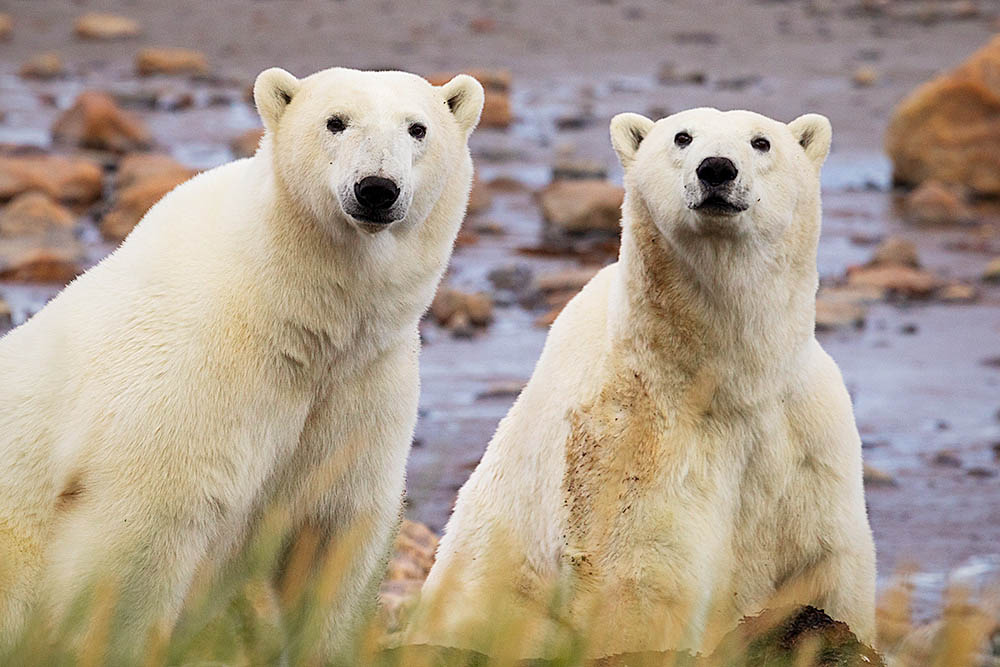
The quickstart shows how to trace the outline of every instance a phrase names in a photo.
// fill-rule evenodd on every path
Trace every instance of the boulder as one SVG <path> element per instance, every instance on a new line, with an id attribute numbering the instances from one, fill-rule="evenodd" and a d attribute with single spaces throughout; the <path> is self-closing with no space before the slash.
<path id="1" fill-rule="evenodd" d="M 0 280 L 65 284 L 81 273 L 84 265 L 84 248 L 74 234 L 75 216 L 43 192 L 32 190 L 20 195 L 10 202 L 0 213 Z"/>
<path id="2" fill-rule="evenodd" d="M 816 306 L 816 331 L 829 331 L 847 328 L 859 328 L 865 323 L 869 306 L 883 299 L 887 291 L 881 287 L 861 286 L 853 286 L 821 287 L 817 295 Z"/>
<path id="3" fill-rule="evenodd" d="M 593 160 L 564 157 L 560 157 L 552 166 L 552 180 L 596 179 L 603 180 L 607 178 L 607 170 L 603 163 Z"/>
<path id="4" fill-rule="evenodd" d="M 231 140 L 229 145 L 234 157 L 239 158 L 249 157 L 255 154 L 259 146 L 261 140 L 265 132 L 263 128 L 254 128 L 246 131 Z"/>
<path id="5" fill-rule="evenodd" d="M 534 326 L 545 329 L 551 326 L 557 318 L 569 300 L 568 298 L 565 303 L 551 307 L 549 310 L 535 318 L 534 323 L 533 321 Z"/>
<path id="6" fill-rule="evenodd" d="M 33 190 L 20 195 L 15 198 L 0 211 L 0 237 L 44 236 L 53 233 L 71 233 L 77 221 L 73 213 L 53 200 L 50 196 L 42 192 Z"/>
<path id="7" fill-rule="evenodd" d="M 198 172 L 182 164 L 170 156 L 162 153 L 134 153 L 125 156 L 119 163 L 116 175 L 115 184 L 118 189 L 125 189 L 147 179 L 171 175 L 186 179 Z"/>
<path id="8" fill-rule="evenodd" d="M 513 121 L 513 116 L 510 103 L 509 93 L 490 90 L 486 90 L 484 106 L 480 120 L 479 127 L 484 128 L 503 129 L 508 127 Z"/>
<path id="9" fill-rule="evenodd" d="M 540 276 L 534 281 L 534 290 L 548 310 L 534 320 L 534 325 L 545 329 L 550 326 L 569 302 L 593 277 L 601 268 L 597 266 L 590 266 L 577 269 L 570 269 Z"/>
<path id="10" fill-rule="evenodd" d="M 1000 34 L 957 68 L 920 86 L 902 101 L 893 112 L 886 134 L 886 149 L 893 163 L 894 179 L 900 184 L 915 185 L 931 179 L 950 185 L 964 186 L 981 195 L 1000 196 Z"/>
<path id="11" fill-rule="evenodd" d="M 853 267 L 848 270 L 848 285 L 854 287 L 867 287 L 883 289 L 892 294 L 905 297 L 928 297 L 940 286 L 940 281 L 937 276 L 927 271 L 903 265 L 878 265 L 874 266 Z"/>
<path id="12" fill-rule="evenodd" d="M 103 185 L 101 166 L 91 160 L 39 154 L 0 156 L 0 201 L 8 200 L 22 193 L 33 190 L 37 190 L 60 202 L 72 204 L 90 204 L 101 197 Z"/>
<path id="13" fill-rule="evenodd" d="M 109 240 L 120 241 L 124 239 L 152 206 L 176 186 L 190 178 L 192 171 L 166 171 L 137 181 L 119 191 L 112 207 L 101 220 L 100 229 L 103 236 Z"/>
<path id="14" fill-rule="evenodd" d="M 19 75 L 24 78 L 46 80 L 60 77 L 65 74 L 65 69 L 60 55 L 56 52 L 43 52 L 32 57 L 23 64 L 19 71 Z"/>
<path id="15" fill-rule="evenodd" d="M 884 661 L 875 650 L 859 641 L 846 623 L 833 619 L 822 610 L 808 605 L 764 610 L 760 615 L 744 617 L 736 628 L 724 636 L 708 663 L 717 665 L 737 664 L 747 667 L 767 667 L 777 665 L 835 665 L 845 667 L 884 667 Z M 739 660 L 730 662 L 731 656 L 739 656 Z M 804 656 L 815 656 L 811 660 Z"/>
<path id="16" fill-rule="evenodd" d="M 865 265 L 849 267 L 847 271 L 847 284 L 849 288 L 879 291 L 885 296 L 890 294 L 903 297 L 927 297 L 940 287 L 942 282 L 936 274 L 921 268 L 915 245 L 906 239 L 894 236 L 888 238 L 879 245 L 872 257 Z"/>
<path id="17" fill-rule="evenodd" d="M 985 282 L 995 284 L 1000 284 L 1000 256 L 991 260 L 988 264 L 982 275 L 982 280 Z"/>
<path id="18" fill-rule="evenodd" d="M 470 19 L 469 24 L 469 28 L 473 33 L 482 34 L 491 33 L 495 31 L 497 27 L 496 20 L 491 17 L 482 16 Z"/>
<path id="19" fill-rule="evenodd" d="M 861 304 L 847 300 L 832 299 L 825 296 L 821 293 L 817 296 L 816 305 L 816 331 L 829 331 L 846 328 L 859 328 L 864 325 L 867 314 L 867 308 Z"/>
<path id="20" fill-rule="evenodd" d="M 959 282 L 953 282 L 941 288 L 937 294 L 937 298 L 944 302 L 953 303 L 967 303 L 975 301 L 978 297 L 978 292 L 974 286 Z"/>
<path id="21" fill-rule="evenodd" d="M 492 203 L 492 194 L 489 188 L 477 178 L 473 181 L 470 193 L 467 211 L 467 215 L 473 215 L 481 213 L 489 209 Z"/>
<path id="22" fill-rule="evenodd" d="M 527 290 L 531 285 L 533 281 L 533 271 L 529 265 L 521 264 L 511 264 L 495 267 L 486 276 L 497 290 L 517 293 L 521 293 Z"/>
<path id="23" fill-rule="evenodd" d="M 53 141 L 60 144 L 121 153 L 148 149 L 152 144 L 152 137 L 145 123 L 131 114 L 122 110 L 110 95 L 95 91 L 85 91 L 79 95 L 73 105 L 57 118 L 52 129 Z"/>
<path id="24" fill-rule="evenodd" d="M 135 66 L 136 72 L 139 76 L 162 75 L 203 75 L 209 72 L 208 62 L 204 54 L 194 50 L 182 48 L 147 48 L 140 51 L 136 58 Z"/>
<path id="25" fill-rule="evenodd" d="M 915 244 L 911 241 L 897 236 L 890 236 L 877 247 L 867 266 L 881 266 L 894 265 L 918 268 L 920 264 Z"/>
<path id="26" fill-rule="evenodd" d="M 503 399 L 512 399 L 517 397 L 526 385 L 526 382 L 522 380 L 509 380 L 505 381 L 497 381 L 490 384 L 487 388 L 476 395 L 476 400 Z"/>
<path id="27" fill-rule="evenodd" d="M 962 468 L 962 461 L 958 453 L 951 449 L 944 449 L 935 453 L 931 459 L 932 464 L 939 466 L 958 468 Z"/>
<path id="28" fill-rule="evenodd" d="M 403 628 L 408 614 L 414 603 L 434 561 L 438 540 L 438 536 L 425 525 L 405 519 L 395 541 L 393 554 L 379 593 L 380 613 L 382 622 L 387 631 L 394 632 Z"/>
<path id="29" fill-rule="evenodd" d="M 438 291 L 430 307 L 430 313 L 437 322 L 448 329 L 456 336 L 471 336 L 475 327 L 484 327 L 492 321 L 493 313 L 493 299 L 486 293 L 466 293 L 443 285 Z"/>
<path id="30" fill-rule="evenodd" d="M 36 245 L 17 242 L 1 241 L 0 246 L 0 280 L 19 282 L 36 282 L 66 284 L 84 271 L 84 254 L 81 246 L 74 241 L 59 245 L 47 245 L 40 247 Z"/>
<path id="31" fill-rule="evenodd" d="M 416 579 L 423 581 L 427 576 L 434 562 L 436 549 L 439 541 L 436 534 L 423 524 L 408 520 L 404 520 L 395 541 L 394 548 L 394 554 L 387 570 L 386 580 Z"/>
<path id="32" fill-rule="evenodd" d="M 657 71 L 657 79 L 660 84 L 665 85 L 674 85 L 687 84 L 702 85 L 708 80 L 707 74 L 702 70 L 694 69 L 682 69 L 672 62 L 662 62 Z"/>
<path id="33" fill-rule="evenodd" d="M 135 20 L 121 16 L 107 13 L 91 12 L 84 15 L 77 19 L 74 29 L 76 35 L 82 39 L 99 40 L 115 40 L 135 37 L 141 34 L 142 30 L 140 24 Z"/>
<path id="34" fill-rule="evenodd" d="M 544 294 L 560 292 L 568 292 L 577 293 L 599 272 L 601 267 L 592 266 L 576 269 L 569 269 L 539 276 L 535 281 L 535 288 Z"/>
<path id="35" fill-rule="evenodd" d="M 616 184 L 600 179 L 582 179 L 554 181 L 539 192 L 538 199 L 544 219 L 553 226 L 564 232 L 578 232 L 597 231 L 617 234 L 620 229 L 621 208 L 624 196 L 624 189 Z"/>
<path id="36" fill-rule="evenodd" d="M 868 64 L 855 69 L 852 75 L 852 82 L 855 87 L 869 87 L 875 84 L 878 80 L 878 73 L 876 69 Z"/>
<path id="37" fill-rule="evenodd" d="M 961 196 L 954 189 L 935 180 L 929 180 L 924 182 L 907 196 L 904 202 L 904 211 L 907 220 L 916 224 L 935 225 L 946 225 L 967 223 L 974 221 L 974 215 Z"/>
<path id="38" fill-rule="evenodd" d="M 509 70 L 503 69 L 474 68 L 465 71 L 469 75 L 476 79 L 483 85 L 484 89 L 502 92 L 509 92 L 512 87 L 513 76 Z"/>
<path id="39" fill-rule="evenodd" d="M 894 477 L 887 473 L 875 467 L 868 464 L 863 464 L 863 482 L 866 487 L 894 487 L 898 485 Z"/>

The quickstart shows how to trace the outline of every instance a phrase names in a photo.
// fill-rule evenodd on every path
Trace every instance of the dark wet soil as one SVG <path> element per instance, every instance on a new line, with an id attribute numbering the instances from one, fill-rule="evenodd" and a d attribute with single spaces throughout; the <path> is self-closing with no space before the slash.
<path id="1" fill-rule="evenodd" d="M 461 289 L 494 291 L 486 276 L 493 268 L 522 265 L 536 275 L 580 265 L 580 257 L 527 255 L 518 249 L 538 246 L 543 225 L 530 191 L 547 183 L 557 155 L 595 160 L 621 177 L 606 134 L 610 115 L 627 110 L 658 116 L 693 106 L 748 108 L 785 120 L 811 110 L 829 116 L 835 128 L 834 148 L 824 172 L 825 220 L 818 264 L 824 281 L 838 280 L 848 266 L 867 260 L 877 239 L 897 233 L 916 242 L 925 265 L 945 276 L 978 284 L 981 297 L 973 304 L 916 303 L 875 305 L 862 329 L 821 334 L 821 342 L 839 363 L 853 396 L 867 461 L 892 475 L 897 485 L 869 488 L 868 498 L 882 581 L 905 562 L 916 565 L 920 609 L 928 614 L 950 575 L 976 582 L 1000 571 L 1000 466 L 993 448 L 1000 436 L 1000 292 L 977 282 L 989 258 L 1000 254 L 1000 225 L 991 209 L 982 209 L 986 242 L 971 244 L 972 230 L 916 229 L 901 221 L 889 185 L 891 168 L 881 149 L 882 133 L 893 105 L 918 83 L 962 60 L 997 30 L 995 3 L 972 3 L 982 10 L 969 18 L 936 20 L 916 11 L 919 2 L 897 0 L 898 16 L 871 15 L 852 0 L 740 3 L 517 0 L 407 3 L 400 0 L 262 0 L 67 2 L 59 0 L 6 0 L 0 8 L 14 16 L 14 34 L 0 45 L 0 142 L 48 146 L 51 121 L 83 89 L 97 87 L 141 100 L 192 92 L 196 103 L 185 111 L 139 108 L 161 146 L 189 165 L 205 169 L 231 159 L 228 141 L 258 122 L 243 94 L 258 70 L 278 64 L 300 75 L 331 65 L 402 68 L 423 73 L 498 66 L 512 71 L 515 124 L 507 130 L 480 130 L 471 142 L 481 179 L 511 178 L 520 188 L 496 193 L 491 207 L 469 224 L 496 223 L 504 231 L 457 249 L 447 281 Z M 430 322 L 424 324 L 421 415 L 409 471 L 408 514 L 438 529 L 444 525 L 457 490 L 471 471 L 514 395 L 489 390 L 525 382 L 546 338 L 534 321 L 539 313 L 515 304 L 497 307 L 494 324 L 474 338 L 460 341 Z M 131 62 L 144 46 L 186 46 L 205 52 L 216 73 L 208 80 L 134 77 Z M 141 20 L 144 36 L 119 42 L 81 42 L 72 37 L 72 22 L 81 12 L 107 9 Z M 70 75 L 54 82 L 25 82 L 15 74 L 22 61 L 43 50 L 60 51 Z M 54 293 L 51 287 L 0 284 L 0 292 L 20 322 Z M 860 65 L 873 67 L 878 76 L 872 86 L 856 87 L 851 75 Z M 107 251 L 89 221 L 84 232 L 95 257 Z M 676 73 L 702 82 L 660 83 L 665 63 Z M 957 457 L 958 465 L 934 463 L 937 452 L 948 449 Z"/>

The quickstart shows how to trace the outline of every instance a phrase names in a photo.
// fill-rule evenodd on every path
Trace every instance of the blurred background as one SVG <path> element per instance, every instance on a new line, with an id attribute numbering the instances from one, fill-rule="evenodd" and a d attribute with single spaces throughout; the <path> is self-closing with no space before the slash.
<path id="1" fill-rule="evenodd" d="M 492 433 L 532 371 L 552 318 L 598 268 L 616 258 L 621 174 L 608 139 L 608 121 L 616 112 L 635 111 L 656 118 L 690 107 L 748 108 L 787 122 L 806 111 L 826 114 L 834 125 L 834 146 L 823 173 L 825 216 L 820 251 L 819 337 L 841 367 L 854 401 L 866 459 L 866 484 L 883 591 L 894 573 L 909 567 L 917 617 L 935 615 L 949 580 L 979 586 L 1000 574 L 1000 210 L 1000 76 L 1000 10 L 997 0 L 776 0 L 751 2 L 683 0 L 375 0 L 124 0 L 112 1 L 3 0 L 0 12 L 0 333 L 29 317 L 68 281 L 113 249 L 154 202 L 190 174 L 254 152 L 261 129 L 248 92 L 257 72 L 276 64 L 300 76 L 331 66 L 414 71 L 440 83 L 456 72 L 472 72 L 489 91 L 481 127 L 471 139 L 478 179 L 449 273 L 423 327 L 421 415 L 409 467 L 407 516 L 440 532 L 459 488 L 476 464 Z"/>

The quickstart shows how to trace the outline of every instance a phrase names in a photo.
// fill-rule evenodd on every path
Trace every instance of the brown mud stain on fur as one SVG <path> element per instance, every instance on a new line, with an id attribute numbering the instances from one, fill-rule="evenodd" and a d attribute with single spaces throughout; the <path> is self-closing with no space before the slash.
<path id="1" fill-rule="evenodd" d="M 629 215 L 632 221 L 623 242 L 622 255 L 627 255 L 629 268 L 626 277 L 626 291 L 630 300 L 631 320 L 629 326 L 639 345 L 655 353 L 666 362 L 665 367 L 677 369 L 677 381 L 686 384 L 700 372 L 700 363 L 705 357 L 710 345 L 711 333 L 697 307 L 704 295 L 698 293 L 697 280 L 689 268 L 675 256 L 675 252 L 657 229 L 648 212 L 643 206 L 636 204 L 630 207 Z"/>
<path id="2" fill-rule="evenodd" d="M 565 447 L 564 503 L 569 517 L 564 538 L 567 562 L 578 576 L 589 578 L 600 566 L 595 548 L 607 549 L 637 503 L 675 456 L 685 456 L 668 445 L 677 426 L 691 427 L 695 434 L 704 418 L 710 419 L 721 376 L 706 359 L 706 349 L 710 342 L 706 325 L 697 313 L 697 297 L 684 287 L 694 282 L 668 248 L 643 207 L 633 202 L 628 216 L 632 221 L 623 242 L 624 265 L 629 319 L 616 342 L 617 357 L 597 398 L 592 403 L 574 408 L 566 415 L 571 429 Z M 641 370 L 650 352 L 665 361 L 658 365 L 655 381 Z"/>
<path id="3" fill-rule="evenodd" d="M 571 429 L 565 445 L 564 503 L 568 517 L 564 538 L 566 563 L 582 583 L 595 577 L 601 566 L 602 551 L 610 554 L 621 537 L 621 527 L 630 523 L 635 507 L 666 468 L 674 467 L 668 459 L 685 454 L 668 446 L 677 426 L 691 426 L 696 433 L 700 421 L 710 417 L 720 378 L 714 367 L 704 359 L 709 340 L 706 326 L 697 313 L 697 298 L 684 286 L 693 283 L 669 248 L 642 206 L 632 201 L 629 217 L 632 222 L 623 241 L 624 263 L 628 319 L 615 342 L 617 354 L 599 395 L 589 404 L 574 408 L 566 415 Z M 650 353 L 665 362 L 657 365 L 657 378 L 648 377 L 642 369 Z"/>
<path id="4" fill-rule="evenodd" d="M 63 489 L 56 498 L 56 508 L 57 512 L 64 512 L 70 509 L 77 504 L 85 490 L 80 473 L 75 473 L 69 479 Z"/>
<path id="5" fill-rule="evenodd" d="M 620 375 L 603 389 L 594 403 L 571 411 L 569 415 L 570 431 L 565 450 L 566 466 L 563 482 L 564 502 L 568 512 L 568 521 L 564 538 L 567 563 L 576 576 L 589 579 L 600 569 L 600 551 L 611 544 L 622 516 L 627 516 L 648 487 L 656 481 L 655 473 L 661 466 L 661 434 L 667 430 L 666 420 L 650 396 L 642 376 L 627 370 L 625 378 Z"/>

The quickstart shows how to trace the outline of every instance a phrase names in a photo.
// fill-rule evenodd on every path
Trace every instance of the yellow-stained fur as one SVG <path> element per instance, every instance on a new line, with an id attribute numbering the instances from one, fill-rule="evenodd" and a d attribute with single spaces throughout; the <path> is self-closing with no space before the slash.
<path id="1" fill-rule="evenodd" d="M 537 656 L 573 631 L 581 634 L 592 657 L 631 651 L 678 649 L 707 652 L 741 617 L 781 603 L 813 604 L 844 621 L 865 641 L 873 641 L 875 557 L 863 496 L 860 443 L 848 395 L 837 368 L 814 338 L 815 259 L 820 225 L 819 171 L 830 145 L 827 119 L 809 114 L 787 125 L 752 113 L 696 109 L 654 122 L 629 113 L 612 121 L 612 140 L 626 170 L 621 261 L 601 271 L 565 309 L 553 326 L 531 381 L 500 425 L 479 466 L 461 491 L 408 639 L 494 652 L 492 607 L 507 608 L 525 620 L 519 655 Z M 697 165 L 712 155 L 730 158 L 740 171 L 731 192 L 747 210 L 729 216 L 699 212 Z M 750 143 L 762 136 L 770 142 L 766 152 Z"/>

